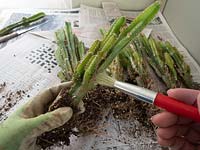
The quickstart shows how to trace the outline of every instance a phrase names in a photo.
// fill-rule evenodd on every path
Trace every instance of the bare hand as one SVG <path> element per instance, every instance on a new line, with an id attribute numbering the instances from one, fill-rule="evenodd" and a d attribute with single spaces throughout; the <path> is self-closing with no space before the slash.
<path id="1" fill-rule="evenodd" d="M 181 117 L 169 112 L 165 111 L 163 112 L 158 114 L 152 117 L 152 121 L 158 128 L 156 132 L 157 134 L 157 139 L 159 144 L 163 146 L 169 146 L 171 149 L 176 150 L 200 150 L 200 123 L 196 123 L 192 121 L 189 119 Z M 196 90 L 179 88 L 177 89 L 172 89 L 167 92 L 169 96 L 181 100 L 186 103 L 197 106 L 200 113 L 200 90 Z"/>

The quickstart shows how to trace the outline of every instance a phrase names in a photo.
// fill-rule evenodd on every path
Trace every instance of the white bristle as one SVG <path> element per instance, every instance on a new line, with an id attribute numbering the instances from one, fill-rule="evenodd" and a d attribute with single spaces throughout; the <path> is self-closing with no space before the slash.
<path id="1" fill-rule="evenodd" d="M 112 87 L 114 86 L 115 80 L 115 79 L 109 76 L 104 72 L 105 73 L 101 73 L 96 76 L 96 82 L 101 85 Z"/>

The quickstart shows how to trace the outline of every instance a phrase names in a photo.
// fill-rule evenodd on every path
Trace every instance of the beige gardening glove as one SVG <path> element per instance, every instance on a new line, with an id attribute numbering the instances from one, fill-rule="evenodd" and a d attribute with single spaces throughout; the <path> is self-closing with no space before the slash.
<path id="1" fill-rule="evenodd" d="M 39 148 L 36 145 L 36 138 L 43 133 L 46 132 L 63 125 L 64 124 L 72 117 L 73 112 L 71 108 L 69 107 L 65 107 L 59 108 L 51 112 L 45 113 L 44 114 L 45 108 L 49 103 L 54 101 L 57 96 L 62 88 L 66 88 L 71 86 L 71 82 L 66 82 L 50 88 L 45 90 L 41 92 L 30 100 L 30 101 L 15 112 L 6 120 L 1 124 L 0 125 L 0 150 L 35 150 Z M 81 102 L 81 108 L 84 113 L 84 109 L 83 102 Z"/>

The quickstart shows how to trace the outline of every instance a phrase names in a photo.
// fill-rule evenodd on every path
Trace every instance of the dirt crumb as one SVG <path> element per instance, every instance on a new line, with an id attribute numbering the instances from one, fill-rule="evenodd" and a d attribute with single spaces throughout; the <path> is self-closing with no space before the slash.
<path id="1" fill-rule="evenodd" d="M 3 91 L 6 86 L 6 82 L 2 82 L 4 83 L 0 83 L 0 93 Z"/>

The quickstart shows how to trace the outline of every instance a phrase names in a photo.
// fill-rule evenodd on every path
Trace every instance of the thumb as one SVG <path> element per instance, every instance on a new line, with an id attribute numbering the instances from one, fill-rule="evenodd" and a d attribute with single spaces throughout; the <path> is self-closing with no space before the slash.
<path id="1" fill-rule="evenodd" d="M 44 132 L 46 132 L 58 127 L 59 127 L 65 124 L 72 116 L 73 112 L 71 108 L 69 107 L 63 107 L 55 110 L 31 119 L 31 123 L 34 127 L 33 132 L 33 136 L 37 136 L 43 133 Z"/>

